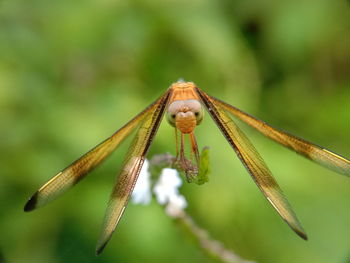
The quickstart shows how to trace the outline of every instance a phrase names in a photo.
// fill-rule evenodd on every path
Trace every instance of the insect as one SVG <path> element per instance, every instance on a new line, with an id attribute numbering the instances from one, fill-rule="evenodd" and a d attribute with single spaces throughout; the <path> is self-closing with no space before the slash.
<path id="1" fill-rule="evenodd" d="M 289 203 L 263 160 L 249 140 L 230 117 L 231 114 L 246 123 L 273 140 L 313 161 L 339 173 L 350 176 L 350 161 L 328 150 L 273 127 L 262 121 L 226 103 L 207 94 L 196 86 L 193 82 L 187 82 L 180 80 L 171 86 L 162 96 L 104 141 L 78 159 L 47 182 L 31 197 L 24 207 L 24 211 L 31 211 L 52 201 L 60 196 L 80 181 L 94 168 L 113 152 L 117 147 L 133 130 L 137 129 L 135 137 L 128 151 L 122 168 L 112 192 L 108 203 L 100 237 L 97 243 L 96 254 L 101 253 L 111 237 L 124 211 L 137 180 L 146 155 L 153 141 L 164 114 L 166 114 L 168 122 L 175 127 L 175 131 L 180 131 L 180 151 L 177 147 L 177 161 L 186 174 L 195 174 L 198 167 L 199 155 L 196 139 L 194 133 L 195 127 L 202 122 L 205 108 L 228 142 L 234 150 L 263 194 L 289 226 L 302 238 L 307 240 L 307 236 Z M 192 160 L 185 157 L 185 135 L 190 137 Z"/>

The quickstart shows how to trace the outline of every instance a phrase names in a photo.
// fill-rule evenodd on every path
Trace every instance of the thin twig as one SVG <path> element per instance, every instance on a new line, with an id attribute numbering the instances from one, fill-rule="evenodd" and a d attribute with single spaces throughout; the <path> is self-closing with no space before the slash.
<path id="1" fill-rule="evenodd" d="M 182 225 L 186 227 L 189 232 L 196 240 L 202 249 L 211 256 L 214 257 L 224 263 L 256 263 L 256 262 L 243 259 L 231 250 L 227 249 L 221 242 L 210 237 L 209 233 L 204 229 L 198 226 L 191 216 L 185 212 L 184 207 L 179 207 L 176 203 L 169 201 L 165 205 L 165 211 L 167 215 L 175 219 Z M 151 174 L 159 174 L 162 169 L 166 167 L 173 166 L 179 173 L 180 167 L 174 167 L 174 161 L 176 158 L 170 154 L 164 154 L 160 155 L 157 155 L 152 158 L 150 162 L 150 168 Z M 206 156 L 205 162 L 206 173 L 206 177 L 209 170 L 208 156 Z"/>
<path id="2" fill-rule="evenodd" d="M 188 229 L 190 232 L 196 239 L 200 245 L 203 250 L 221 261 L 225 263 L 256 263 L 255 261 L 251 261 L 243 259 L 231 250 L 227 249 L 221 242 L 210 237 L 207 231 L 199 227 L 193 219 L 192 217 L 187 214 L 184 210 L 171 208 L 171 213 L 167 207 L 167 214 L 174 218 Z"/>

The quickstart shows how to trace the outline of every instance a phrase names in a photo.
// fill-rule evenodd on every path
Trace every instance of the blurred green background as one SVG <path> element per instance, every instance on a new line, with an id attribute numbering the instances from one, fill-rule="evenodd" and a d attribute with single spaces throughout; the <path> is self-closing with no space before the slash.
<path id="1" fill-rule="evenodd" d="M 205 91 L 270 123 L 350 158 L 350 7 L 348 2 L 327 0 L 315 1 L 245 1 L 217 0 L 171 1 L 149 0 L 141 1 L 91 0 L 82 1 L 2 0 L 0 7 L 0 262 L 20 263 L 61 262 L 213 262 L 183 230 L 169 218 L 155 201 L 149 206 L 129 204 L 115 234 L 103 254 L 96 258 L 94 251 L 108 197 L 130 140 L 123 144 L 116 153 L 86 179 L 60 199 L 46 207 L 30 213 L 23 213 L 23 204 L 35 190 L 53 175 L 112 133 L 163 93 L 169 85 L 180 77 L 193 81 Z M 263 197 L 208 115 L 196 131 L 200 147 L 210 146 L 212 172 L 209 183 L 202 186 L 186 183 L 181 189 L 189 204 L 187 211 L 202 228 L 242 257 L 259 262 L 293 262 L 350 263 L 350 180 L 305 159 L 265 138 L 245 125 L 241 125 L 266 161 L 286 194 L 309 236 L 309 241 L 305 242 L 292 232 Z M 148 155 L 175 151 L 172 128 L 164 121 Z"/>

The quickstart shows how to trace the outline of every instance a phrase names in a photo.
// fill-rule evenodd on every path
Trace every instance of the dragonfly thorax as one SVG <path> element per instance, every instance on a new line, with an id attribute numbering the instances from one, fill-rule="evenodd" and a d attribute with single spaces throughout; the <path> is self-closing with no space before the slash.
<path id="1" fill-rule="evenodd" d="M 202 121 L 203 117 L 203 109 L 201 103 L 197 100 L 192 99 L 188 100 L 177 100 L 172 102 L 169 106 L 167 112 L 167 119 L 169 123 L 173 126 L 177 128 L 183 133 L 187 134 L 193 132 L 194 128 Z"/>

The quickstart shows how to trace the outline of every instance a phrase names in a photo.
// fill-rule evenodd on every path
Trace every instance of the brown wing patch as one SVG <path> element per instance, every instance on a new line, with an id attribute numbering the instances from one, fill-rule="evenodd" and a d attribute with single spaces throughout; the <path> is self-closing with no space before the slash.
<path id="1" fill-rule="evenodd" d="M 291 207 L 270 171 L 261 157 L 249 140 L 228 115 L 222 107 L 217 103 L 215 99 L 211 98 L 205 93 L 198 88 L 197 87 L 197 92 L 210 115 L 240 159 L 263 194 L 279 214 L 296 233 L 302 238 L 307 239 L 305 232 Z"/>
<path id="2" fill-rule="evenodd" d="M 43 185 L 29 200 L 26 204 L 24 210 L 26 211 L 30 211 L 46 204 L 58 198 L 80 181 L 93 169 L 97 166 L 116 149 L 121 142 L 129 135 L 150 112 L 155 110 L 162 98 L 161 98 L 149 106 L 111 136 L 78 159 L 66 168 L 60 172 Z"/>
<path id="3" fill-rule="evenodd" d="M 159 126 L 171 94 L 171 88 L 160 99 L 153 110 L 149 112 L 145 119 L 142 122 L 128 151 L 128 153 L 124 161 L 123 167 L 117 179 L 117 181 L 110 197 L 109 203 L 108 203 L 100 237 L 97 244 L 96 251 L 97 254 L 101 253 L 104 248 L 111 237 L 124 211 L 137 180 L 147 153 Z"/>
<path id="4" fill-rule="evenodd" d="M 325 167 L 343 175 L 350 176 L 350 160 L 343 157 L 342 156 L 310 142 L 274 127 L 244 112 L 239 109 L 220 100 L 215 98 L 208 95 L 209 97 L 228 112 L 241 120 L 257 130 L 269 138 L 292 150 L 317 163 Z"/>

